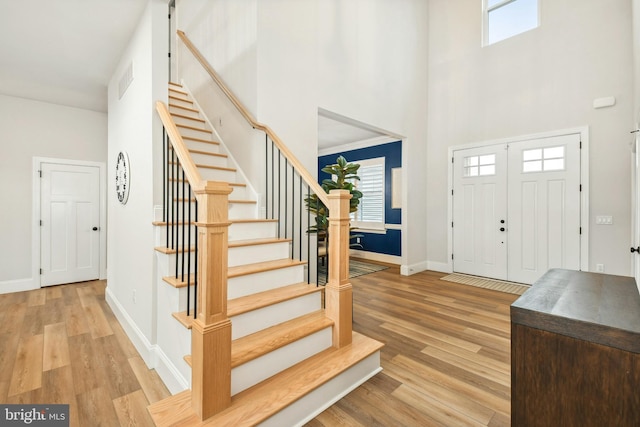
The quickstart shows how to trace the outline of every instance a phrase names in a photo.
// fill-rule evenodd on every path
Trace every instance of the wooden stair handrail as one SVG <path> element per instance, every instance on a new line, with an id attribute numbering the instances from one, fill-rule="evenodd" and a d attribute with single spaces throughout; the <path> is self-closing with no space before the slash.
<path id="1" fill-rule="evenodd" d="M 220 88 L 234 105 L 249 124 L 254 128 L 265 132 L 271 139 L 280 151 L 322 202 L 327 206 L 329 205 L 329 200 L 326 193 L 313 177 L 271 128 L 261 123 L 257 122 L 251 114 L 227 86 L 206 59 L 181 29 L 176 31 L 181 40 Z"/>
<path id="2" fill-rule="evenodd" d="M 156 101 L 156 109 L 159 115 L 173 147 L 183 169 L 188 181 L 194 188 L 202 185 L 202 179 L 200 173 L 191 157 L 184 141 L 174 122 L 166 105 L 161 101 Z"/>

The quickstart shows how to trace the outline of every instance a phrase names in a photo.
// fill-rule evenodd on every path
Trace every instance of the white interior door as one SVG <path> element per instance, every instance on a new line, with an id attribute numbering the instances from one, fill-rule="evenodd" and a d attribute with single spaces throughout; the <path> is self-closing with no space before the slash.
<path id="1" fill-rule="evenodd" d="M 509 228 L 508 276 L 510 281 L 532 284 L 549 269 L 554 268 L 580 269 L 580 135 L 570 135 L 518 142 L 509 144 L 508 202 Z"/>
<path id="2" fill-rule="evenodd" d="M 469 274 L 507 280 L 507 243 L 506 239 L 507 191 L 507 153 L 505 145 L 495 145 L 481 148 L 454 151 L 453 175 L 454 191 L 453 201 L 454 271 Z"/>
<path id="3" fill-rule="evenodd" d="M 50 163 L 42 163 L 41 168 L 42 173 L 41 190 L 41 285 L 44 286 L 98 279 L 99 275 L 100 244 L 99 239 L 100 209 L 99 203 L 100 195 L 100 176 L 98 167 Z"/>
<path id="4" fill-rule="evenodd" d="M 581 206 L 580 183 L 580 134 L 574 134 L 454 151 L 453 176 L 453 270 L 456 272 L 522 283 L 532 284 L 550 268 L 563 268 L 580 270 L 580 224 Z"/>

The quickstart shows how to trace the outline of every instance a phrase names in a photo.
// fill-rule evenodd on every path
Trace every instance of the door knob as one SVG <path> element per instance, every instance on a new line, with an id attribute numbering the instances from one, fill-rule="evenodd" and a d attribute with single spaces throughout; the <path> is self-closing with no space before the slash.
<path id="1" fill-rule="evenodd" d="M 630 250 L 631 253 L 639 253 L 640 255 L 640 246 L 636 247 L 638 248 L 631 247 Z"/>
<path id="2" fill-rule="evenodd" d="M 100 229 L 97 227 L 93 227 L 92 229 L 93 231 L 97 231 Z"/>

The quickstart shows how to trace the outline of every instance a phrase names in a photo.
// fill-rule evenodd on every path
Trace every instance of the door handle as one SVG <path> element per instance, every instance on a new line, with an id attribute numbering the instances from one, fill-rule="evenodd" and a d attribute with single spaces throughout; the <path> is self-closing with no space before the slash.
<path id="1" fill-rule="evenodd" d="M 93 227 L 92 230 L 94 231 L 98 231 L 99 229 L 99 227 Z"/>
<path id="2" fill-rule="evenodd" d="M 630 250 L 631 253 L 639 253 L 640 255 L 640 246 L 636 247 L 638 248 L 631 247 Z"/>

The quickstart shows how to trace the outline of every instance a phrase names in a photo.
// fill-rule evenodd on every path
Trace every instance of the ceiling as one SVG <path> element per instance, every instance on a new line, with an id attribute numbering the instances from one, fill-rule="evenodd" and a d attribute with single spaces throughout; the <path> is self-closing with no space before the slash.
<path id="1" fill-rule="evenodd" d="M 8 95 L 103 112 L 107 112 L 107 85 L 146 7 L 149 0 L 0 0 L 0 94 Z M 318 120 L 318 148 L 324 149 L 388 135 L 371 127 L 329 112 L 321 110 Z"/>
<path id="2" fill-rule="evenodd" d="M 146 6 L 147 0 L 0 0 L 1 13 L 0 18 L 0 93 L 4 94 L 105 112 L 107 108 L 107 84 Z"/>

